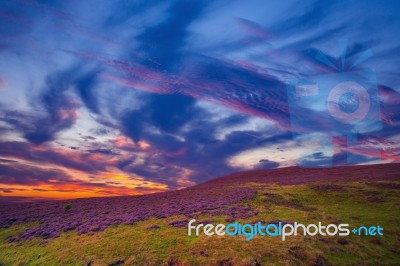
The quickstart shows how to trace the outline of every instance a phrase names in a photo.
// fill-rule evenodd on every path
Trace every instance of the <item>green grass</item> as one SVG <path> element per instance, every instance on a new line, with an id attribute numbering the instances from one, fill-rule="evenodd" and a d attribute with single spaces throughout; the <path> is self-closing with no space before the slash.
<path id="1" fill-rule="evenodd" d="M 59 238 L 44 241 L 38 238 L 16 243 L 6 243 L 7 237 L 20 233 L 35 224 L 24 224 L 0 230 L 0 265 L 107 265 L 120 260 L 124 261 L 124 265 L 163 265 L 168 261 L 174 261 L 186 265 L 216 265 L 224 260 L 229 261 L 236 265 L 256 265 L 256 262 L 266 265 L 314 265 L 318 257 L 330 265 L 400 265 L 400 201 L 398 189 L 383 188 L 360 183 L 337 184 L 344 190 L 324 191 L 313 189 L 314 184 L 293 186 L 247 184 L 258 189 L 257 197 L 240 203 L 259 210 L 258 216 L 238 221 L 247 222 L 277 220 L 294 221 L 305 223 L 349 223 L 351 227 L 363 225 L 369 226 L 378 224 L 384 228 L 384 236 L 378 237 L 349 235 L 346 239 L 350 242 L 344 245 L 337 242 L 340 237 L 304 236 L 289 237 L 285 242 L 278 237 L 256 237 L 250 241 L 245 241 L 244 237 L 215 236 L 209 237 L 203 235 L 199 237 L 187 235 L 187 228 L 176 228 L 167 224 L 171 221 L 184 218 L 183 216 L 171 217 L 164 219 L 151 219 L 131 225 L 112 227 L 92 235 L 78 235 L 74 232 L 63 233 Z M 224 223 L 225 217 L 212 217 L 215 223 Z M 160 229 L 147 230 L 148 226 L 160 225 Z M 211 218 L 203 214 L 198 220 Z"/>

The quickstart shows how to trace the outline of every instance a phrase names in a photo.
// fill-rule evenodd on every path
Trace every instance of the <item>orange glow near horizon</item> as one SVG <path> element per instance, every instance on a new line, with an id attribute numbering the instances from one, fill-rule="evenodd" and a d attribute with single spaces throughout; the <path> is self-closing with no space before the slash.
<path id="1" fill-rule="evenodd" d="M 60 185 L 48 183 L 44 183 L 39 185 L 0 185 L 0 197 L 19 197 L 38 198 L 61 199 L 85 198 L 94 197 L 102 197 L 119 196 L 136 195 L 147 194 L 166 191 L 168 189 L 167 185 L 142 182 L 142 184 L 135 186 L 111 186 L 105 187 L 74 184 L 66 184 Z M 134 189 L 138 187 L 142 188 L 140 190 Z"/>
<path id="2" fill-rule="evenodd" d="M 151 146 L 148 142 L 141 140 L 136 142 L 120 133 L 112 142 L 118 152 L 107 153 L 93 152 L 76 149 L 61 148 L 50 144 L 25 146 L 27 156 L 23 153 L 14 153 L 2 158 L 1 165 L 18 173 L 0 181 L 0 197 L 15 197 L 65 199 L 114 196 L 137 195 L 168 191 L 169 187 L 165 181 L 153 180 L 119 169 L 118 162 L 127 161 L 136 166 L 140 165 L 146 158 L 159 152 L 156 148 Z M 177 181 L 177 190 L 194 184 L 189 178 L 191 171 L 172 165 L 164 164 L 169 168 L 174 168 L 181 173 Z M 186 152 L 180 150 L 169 156 L 181 156 Z M 46 160 L 47 156 L 51 159 Z"/>
<path id="3" fill-rule="evenodd" d="M 17 197 L 40 198 L 63 199 L 116 196 L 137 195 L 167 191 L 169 186 L 163 183 L 147 180 L 143 177 L 125 173 L 121 171 L 109 164 L 113 160 L 102 154 L 89 154 L 85 157 L 88 161 L 87 163 L 98 161 L 103 162 L 107 165 L 106 170 L 93 175 L 82 171 L 48 163 L 44 163 L 39 166 L 35 163 L 17 158 L 9 158 L 14 160 L 7 164 L 19 166 L 34 167 L 46 171 L 59 171 L 64 173 L 69 178 L 66 180 L 60 180 L 56 177 L 48 179 L 44 181 L 36 181 L 31 184 L 8 184 L 6 183 L 0 184 L 0 197 Z M 75 162 L 79 162 L 79 152 L 60 149 L 54 149 L 58 154 L 62 154 L 67 156 Z M 47 149 L 42 146 L 36 146 L 35 150 L 45 151 Z"/>

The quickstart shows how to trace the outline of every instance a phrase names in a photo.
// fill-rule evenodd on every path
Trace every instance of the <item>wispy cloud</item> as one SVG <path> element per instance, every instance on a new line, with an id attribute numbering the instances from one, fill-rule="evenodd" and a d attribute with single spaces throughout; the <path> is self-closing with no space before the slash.
<path id="1" fill-rule="evenodd" d="M 240 3 L 197 1 L 147 1 L 99 3 L 95 1 L 80 2 L 20 0 L 0 3 L 0 193 L 9 196 L 52 197 L 122 195 L 154 192 L 183 187 L 229 173 L 246 169 L 273 168 L 296 164 L 299 156 L 316 145 L 293 138 L 293 133 L 307 135 L 312 142 L 313 134 L 332 140 L 334 161 L 338 164 L 346 163 L 347 152 L 356 155 L 360 164 L 379 159 L 383 162 L 399 161 L 400 83 L 396 71 L 399 61 L 397 30 L 400 25 L 397 3 L 376 3 L 372 1 L 362 5 L 346 1 L 331 3 L 316 1 L 264 3 L 246 2 L 246 8 L 240 8 Z M 347 146 L 346 136 L 339 136 L 343 128 L 321 108 L 326 102 L 306 107 L 295 113 L 291 112 L 287 86 L 288 79 L 304 79 L 325 74 L 336 74 L 370 67 L 376 72 L 379 96 L 372 100 L 379 103 L 382 130 L 358 134 L 358 147 Z M 342 38 L 350 40 L 343 64 L 338 40 Z M 305 158 L 311 161 L 325 161 L 327 155 L 317 150 Z M 374 55 L 358 67 L 352 66 L 370 48 Z M 292 126 L 292 118 L 309 122 Z M 322 55 L 327 61 L 318 60 Z"/>

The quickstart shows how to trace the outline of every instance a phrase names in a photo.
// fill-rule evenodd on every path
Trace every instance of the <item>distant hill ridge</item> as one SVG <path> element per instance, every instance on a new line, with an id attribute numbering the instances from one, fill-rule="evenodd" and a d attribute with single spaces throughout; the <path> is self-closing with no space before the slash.
<path id="1" fill-rule="evenodd" d="M 291 167 L 263 170 L 254 170 L 236 173 L 210 180 L 196 186 L 203 186 L 228 184 L 238 184 L 250 182 L 263 183 L 275 183 L 293 185 L 320 181 L 337 182 L 369 181 L 390 180 L 400 180 L 400 163 L 390 163 L 388 164 L 380 164 L 362 165 L 344 166 L 328 168 L 309 168 Z"/>
<path id="2" fill-rule="evenodd" d="M 346 182 L 361 181 L 365 182 L 372 181 L 387 180 L 400 181 L 400 163 L 391 163 L 389 164 L 376 164 L 366 165 L 344 166 L 329 168 L 310 168 L 290 167 L 273 169 L 255 170 L 240 172 L 216 178 L 182 190 L 161 192 L 152 194 L 131 196 L 117 196 L 111 198 L 142 197 L 156 198 L 158 194 L 162 194 L 168 197 L 174 197 L 174 195 L 181 197 L 191 191 L 200 192 L 205 189 L 213 189 L 252 182 L 259 183 L 276 183 L 286 185 L 291 185 L 302 184 L 320 181 L 337 182 Z M 19 197 L 0 197 L 0 206 L 15 203 L 37 202 L 50 200 L 48 199 L 39 199 Z M 70 200 L 60 200 L 61 203 Z M 86 200 L 84 199 L 74 199 L 77 200 Z"/>

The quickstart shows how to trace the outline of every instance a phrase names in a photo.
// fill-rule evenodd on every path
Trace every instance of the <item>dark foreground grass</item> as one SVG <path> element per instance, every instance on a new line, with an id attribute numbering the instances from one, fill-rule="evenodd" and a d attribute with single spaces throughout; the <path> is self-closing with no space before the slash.
<path id="1" fill-rule="evenodd" d="M 247 242 L 244 237 L 187 236 L 187 226 L 179 228 L 171 226 L 170 222 L 187 218 L 183 216 L 177 216 L 161 219 L 152 218 L 135 224 L 110 227 L 103 231 L 90 235 L 71 232 L 64 233 L 58 238 L 46 240 L 38 238 L 10 243 L 5 240 L 35 225 L 31 224 L 14 225 L 9 228 L 0 230 L 0 265 L 7 265 L 400 265 L 400 184 L 396 182 L 389 183 L 383 181 L 364 183 L 357 182 L 328 184 L 322 182 L 303 185 L 285 185 L 250 183 L 244 185 L 258 189 L 257 197 L 237 204 L 250 207 L 259 212 L 246 219 L 237 219 L 241 222 L 250 222 L 279 220 L 307 223 L 349 223 L 351 227 L 378 225 L 384 227 L 384 236 L 380 237 L 350 235 L 344 239 L 339 237 L 305 236 L 288 237 L 284 242 L 278 237 L 257 237 Z M 225 223 L 226 215 L 205 213 L 199 213 L 197 220 L 212 219 L 214 224 Z M 147 229 L 157 224 L 159 228 Z"/>

